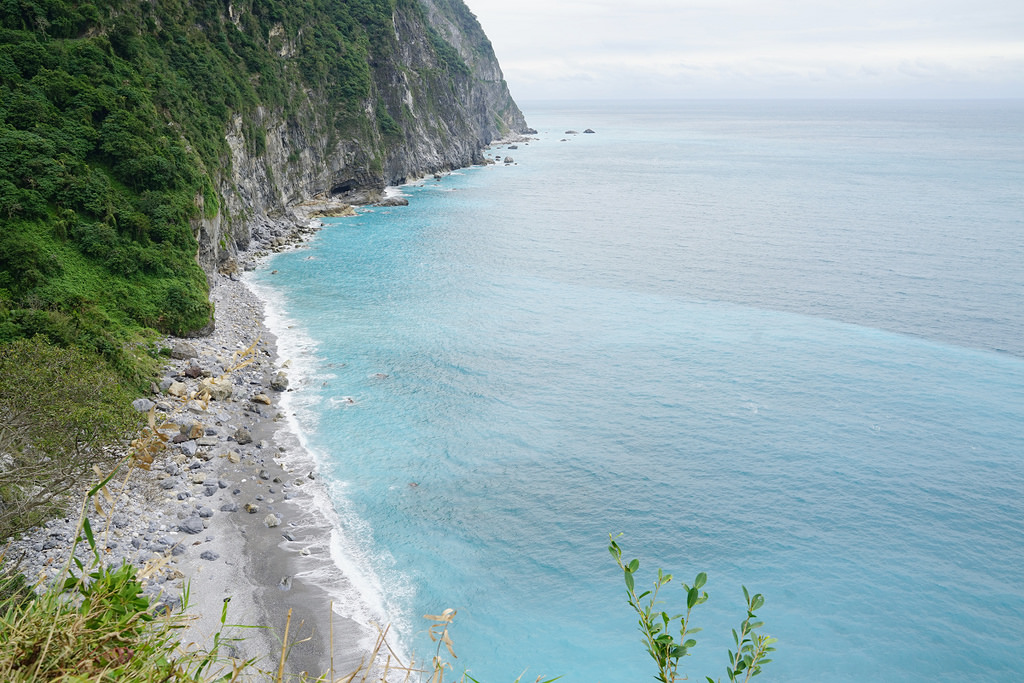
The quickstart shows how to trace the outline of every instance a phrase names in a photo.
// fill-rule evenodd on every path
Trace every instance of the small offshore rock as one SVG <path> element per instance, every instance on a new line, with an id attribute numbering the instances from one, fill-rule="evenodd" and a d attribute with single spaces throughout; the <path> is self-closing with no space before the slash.
<path id="1" fill-rule="evenodd" d="M 286 539 L 286 540 L 294 542 L 296 539 L 294 535 L 289 531 L 281 535 Z"/>
<path id="2" fill-rule="evenodd" d="M 584 134 L 595 134 L 595 131 L 592 129 L 588 128 L 584 130 Z"/>
<path id="3" fill-rule="evenodd" d="M 378 206 L 382 207 L 386 207 L 409 206 L 409 201 L 405 197 L 397 196 L 392 196 L 383 199 L 377 203 Z"/>
<path id="4" fill-rule="evenodd" d="M 272 514 L 268 514 L 264 520 L 264 524 L 269 528 L 276 527 L 280 525 L 281 521 L 276 515 Z"/>

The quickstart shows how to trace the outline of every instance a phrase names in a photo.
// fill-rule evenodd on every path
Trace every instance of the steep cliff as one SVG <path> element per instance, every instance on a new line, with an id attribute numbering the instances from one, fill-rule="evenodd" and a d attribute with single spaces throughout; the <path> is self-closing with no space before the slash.
<path id="1" fill-rule="evenodd" d="M 135 365 L 128 345 L 147 327 L 182 335 L 202 329 L 210 318 L 205 275 L 225 266 L 267 221 L 283 214 L 289 205 L 312 198 L 338 196 L 480 161 L 481 148 L 498 136 L 525 129 L 525 120 L 510 96 L 486 35 L 462 0 L 110 0 L 23 0 L 0 3 L 0 258 L 0 342 L 36 334 L 97 352 L 129 373 Z"/>
<path id="2" fill-rule="evenodd" d="M 417 176 L 481 162 L 481 149 L 495 138 L 527 128 L 524 118 L 510 95 L 492 49 L 477 20 L 461 0 L 399 0 L 393 4 L 379 3 L 388 13 L 362 19 L 366 40 L 357 44 L 368 68 L 369 86 L 353 104 L 332 91 L 340 84 L 299 79 L 300 85 L 289 89 L 285 103 L 270 107 L 262 103 L 247 112 L 233 115 L 225 133 L 229 149 L 217 179 L 225 210 L 197 221 L 201 263 L 209 272 L 247 242 L 260 216 L 273 216 L 292 204 L 315 197 L 341 196 L 358 189 L 379 188 Z M 302 77 L 302 45 L 312 27 L 305 24 L 291 31 L 284 23 L 274 23 L 262 38 L 283 73 Z M 229 4 L 229 18 L 245 31 L 260 24 L 245 20 L 257 8 L 252 0 Z M 257 146 L 247 136 L 247 129 L 264 138 Z"/>

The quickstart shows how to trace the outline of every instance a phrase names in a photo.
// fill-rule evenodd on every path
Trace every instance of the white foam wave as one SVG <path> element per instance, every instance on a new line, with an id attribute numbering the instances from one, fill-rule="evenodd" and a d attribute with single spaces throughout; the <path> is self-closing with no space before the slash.
<path id="1" fill-rule="evenodd" d="M 372 649 L 377 633 L 375 625 L 392 624 L 392 647 L 400 657 L 405 657 L 400 633 L 409 633 L 405 624 L 396 623 L 392 615 L 401 614 L 398 603 L 407 591 L 387 591 L 373 569 L 373 559 L 370 553 L 372 534 L 368 524 L 352 510 L 345 493 L 347 483 L 320 478 L 321 485 L 306 487 L 312 503 L 312 517 L 331 530 L 329 539 L 310 546 L 316 555 L 329 561 L 303 570 L 299 576 L 320 586 L 332 596 L 336 613 L 365 627 L 365 636 L 359 646 L 366 650 Z M 277 338 L 278 357 L 290 363 L 289 378 L 301 390 L 282 393 L 280 406 L 287 426 L 277 432 L 275 439 L 287 452 L 286 468 L 293 471 L 308 469 L 320 474 L 330 459 L 309 443 L 308 435 L 318 422 L 315 408 L 320 401 L 300 388 L 318 384 L 321 375 L 317 371 L 323 360 L 318 355 L 318 344 L 285 311 L 280 293 L 250 277 L 243 279 L 251 291 L 265 303 L 265 325 Z M 393 602 L 385 598 L 390 592 Z"/>

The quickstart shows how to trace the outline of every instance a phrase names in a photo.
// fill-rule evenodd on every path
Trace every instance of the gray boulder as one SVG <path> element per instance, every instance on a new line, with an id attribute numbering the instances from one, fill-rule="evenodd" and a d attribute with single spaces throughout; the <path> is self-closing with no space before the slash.
<path id="1" fill-rule="evenodd" d="M 281 392 L 287 390 L 289 383 L 286 375 L 283 371 L 279 371 L 273 378 L 270 385 L 273 390 Z"/>
<path id="2" fill-rule="evenodd" d="M 200 382 L 200 390 L 207 392 L 212 400 L 223 401 L 229 399 L 232 395 L 234 391 L 234 387 L 231 381 L 226 378 L 222 379 L 218 378 L 206 378 Z"/>
<path id="3" fill-rule="evenodd" d="M 184 360 L 198 357 L 198 353 L 194 347 L 186 341 L 178 340 L 173 343 L 171 350 L 171 357 L 180 360 Z"/>
<path id="4" fill-rule="evenodd" d="M 155 406 L 154 402 L 146 398 L 140 398 L 133 401 L 132 405 L 135 410 L 140 413 L 146 413 Z"/>
<path id="5" fill-rule="evenodd" d="M 236 442 L 240 445 L 244 445 L 252 443 L 253 439 L 249 431 L 243 427 L 239 427 L 234 434 L 234 438 Z"/>
<path id="6" fill-rule="evenodd" d="M 204 529 L 203 520 L 197 516 L 193 516 L 182 521 L 178 526 L 179 530 L 185 533 L 192 534 L 196 534 L 201 533 Z"/>

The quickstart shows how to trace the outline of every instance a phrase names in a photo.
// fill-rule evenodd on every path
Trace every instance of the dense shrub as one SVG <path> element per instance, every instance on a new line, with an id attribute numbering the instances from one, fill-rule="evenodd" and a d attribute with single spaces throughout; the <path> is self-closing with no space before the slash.
<path id="1" fill-rule="evenodd" d="M 111 460 L 114 456 L 106 447 L 129 435 L 140 423 L 130 404 L 130 396 L 112 370 L 94 357 L 73 349 L 61 349 L 41 336 L 0 344 L 0 482 L 0 539 L 4 539 L 38 522 L 41 514 L 50 513 L 63 502 L 60 497 L 88 474 L 93 464 Z"/>

